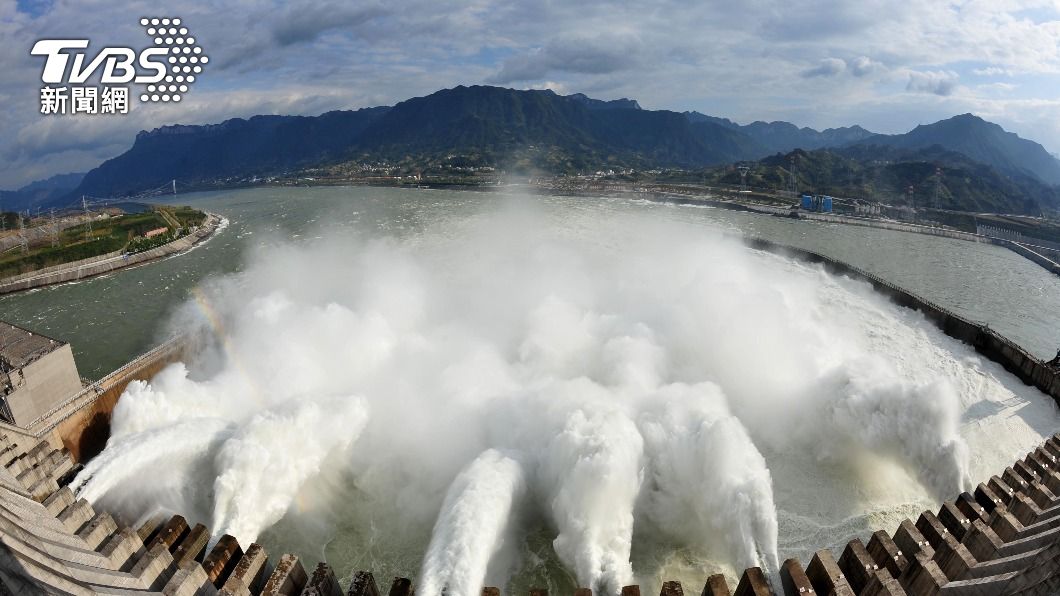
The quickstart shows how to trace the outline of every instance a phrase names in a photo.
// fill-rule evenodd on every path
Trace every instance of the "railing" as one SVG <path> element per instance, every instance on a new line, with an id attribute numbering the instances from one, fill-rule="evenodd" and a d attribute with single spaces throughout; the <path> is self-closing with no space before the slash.
<path id="1" fill-rule="evenodd" d="M 20 274 L 13 275 L 5 278 L 0 278 L 0 284 L 15 283 L 40 276 L 44 276 L 59 272 L 68 269 L 79 268 L 91 265 L 111 259 L 120 256 L 123 251 L 120 250 L 62 264 L 54 265 Z"/>
<path id="2" fill-rule="evenodd" d="M 787 252 L 808 262 L 821 263 L 835 271 L 861 278 L 879 288 L 888 289 L 892 297 L 902 297 L 901 305 L 923 312 L 947 335 L 971 344 L 979 352 L 998 363 L 1029 385 L 1037 387 L 1060 404 L 1060 372 L 1052 369 L 1041 360 L 1028 352 L 1018 344 L 1002 334 L 992 329 L 985 323 L 972 321 L 952 311 L 863 269 L 830 257 L 804 249 L 781 244 L 752 235 L 741 235 L 742 240 L 751 247 L 777 252 Z M 955 322 L 966 330 L 976 330 L 974 338 L 955 334 L 954 326 L 946 322 Z M 988 345 L 987 337 L 1001 346 L 1000 351 L 996 346 Z"/>
<path id="3" fill-rule="evenodd" d="M 133 359 L 111 373 L 83 388 L 79 392 L 22 427 L 0 422 L 0 429 L 39 439 L 56 426 L 69 418 L 90 402 L 86 397 L 95 397 L 106 391 L 117 381 L 123 378 L 132 370 L 140 368 L 146 362 L 159 359 L 165 353 L 182 349 L 187 341 L 187 336 L 179 335 L 167 340 L 161 344 Z M 61 411 L 68 408 L 71 410 L 56 418 Z"/>

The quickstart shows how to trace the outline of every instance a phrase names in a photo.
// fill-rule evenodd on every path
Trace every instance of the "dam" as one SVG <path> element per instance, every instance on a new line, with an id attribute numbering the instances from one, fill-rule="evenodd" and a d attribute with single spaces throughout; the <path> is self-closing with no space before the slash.
<path id="1" fill-rule="evenodd" d="M 376 590 L 408 590 L 415 585 L 420 592 L 444 590 L 451 593 L 496 593 L 482 586 L 497 586 L 496 592 L 525 593 L 528 589 L 547 590 L 552 594 L 572 593 L 579 584 L 598 592 L 634 594 L 638 583 L 646 592 L 680 593 L 708 588 L 707 593 L 762 593 L 763 588 L 777 593 L 835 590 L 838 593 L 914 593 L 912 577 L 934 577 L 936 589 L 981 590 L 955 593 L 1048 592 L 1043 582 L 1002 584 L 994 571 L 1024 569 L 1023 563 L 1038 565 L 1039 560 L 1025 556 L 994 565 L 978 566 L 993 559 L 991 553 L 979 552 L 979 558 L 963 560 L 976 570 L 968 572 L 947 570 L 943 543 L 932 545 L 934 519 L 946 530 L 937 536 L 956 535 L 959 527 L 972 526 L 977 519 L 999 536 L 1000 523 L 992 517 L 972 518 L 967 512 L 953 518 L 953 508 L 938 504 L 949 500 L 957 510 L 978 512 L 972 502 L 986 510 L 985 499 L 997 505 L 1003 485 L 1020 494 L 1018 478 L 1031 485 L 1024 475 L 1036 458 L 1040 467 L 1049 465 L 1052 406 L 1033 399 L 1028 391 L 1042 395 L 1023 382 L 1049 381 L 1042 371 L 1048 368 L 1041 348 L 1023 350 L 1016 341 L 1008 342 L 1006 336 L 1033 337 L 1003 326 L 998 332 L 957 310 L 932 310 L 934 302 L 907 292 L 905 295 L 894 284 L 893 295 L 830 256 L 795 253 L 799 250 L 749 241 L 753 253 L 750 260 L 728 243 L 676 244 L 686 252 L 721 268 L 721 277 L 709 280 L 706 290 L 727 282 L 741 302 L 756 301 L 752 310 L 760 317 L 779 310 L 785 314 L 767 325 L 750 327 L 750 321 L 741 320 L 742 328 L 757 334 L 774 334 L 770 329 L 793 325 L 793 337 L 804 337 L 810 351 L 791 351 L 797 368 L 789 368 L 783 352 L 765 354 L 773 375 L 794 374 L 797 383 L 805 382 L 800 370 L 814 369 L 806 353 L 820 352 L 813 333 L 802 328 L 802 316 L 779 306 L 783 303 L 773 299 L 761 301 L 772 292 L 783 290 L 783 300 L 810 314 L 806 322 L 824 326 L 825 335 L 843 342 L 842 328 L 857 329 L 857 343 L 879 336 L 883 342 L 874 348 L 884 354 L 909 352 L 909 362 L 938 358 L 941 367 L 882 369 L 881 376 L 872 371 L 882 363 L 861 357 L 848 372 L 832 373 L 810 383 L 811 392 L 820 398 L 803 397 L 786 391 L 780 395 L 786 401 L 769 400 L 746 392 L 737 378 L 721 367 L 708 371 L 732 398 L 729 405 L 735 415 L 716 409 L 717 390 L 671 383 L 658 398 L 670 411 L 655 411 L 646 403 L 629 402 L 639 411 L 628 415 L 620 410 L 603 409 L 603 417 L 578 419 L 578 412 L 591 412 L 592 408 L 575 409 L 571 418 L 564 409 L 558 412 L 560 425 L 536 414 L 535 409 L 548 413 L 549 403 L 526 389 L 507 389 L 530 407 L 492 407 L 473 394 L 454 394 L 450 413 L 429 406 L 429 402 L 392 392 L 394 412 L 380 411 L 387 401 L 375 401 L 371 377 L 351 385 L 328 385 L 327 377 L 314 376 L 316 365 L 303 357 L 310 354 L 319 359 L 322 370 L 341 371 L 332 362 L 359 363 L 341 374 L 357 380 L 366 366 L 376 366 L 368 356 L 383 348 L 417 363 L 415 368 L 407 369 L 407 381 L 415 392 L 430 389 L 430 384 L 420 384 L 418 376 L 429 378 L 436 387 L 431 396 L 446 395 L 447 387 L 510 387 L 490 351 L 469 338 L 489 337 L 491 345 L 503 346 L 504 337 L 489 335 L 489 330 L 512 329 L 502 316 L 508 310 L 521 310 L 520 286 L 526 282 L 526 272 L 500 279 L 501 287 L 485 293 L 487 300 L 475 301 L 474 295 L 432 288 L 431 284 L 449 282 L 449 279 L 434 280 L 415 269 L 418 262 L 389 259 L 369 244 L 349 254 L 358 254 L 364 260 L 354 268 L 372 281 L 373 293 L 351 292 L 371 301 L 370 308 L 355 310 L 357 316 L 348 316 L 342 309 L 348 302 L 335 302 L 336 294 L 320 291 L 297 274 L 308 263 L 339 273 L 332 278 L 339 289 L 359 279 L 339 263 L 326 260 L 322 252 L 282 247 L 241 275 L 230 296 L 238 298 L 228 303 L 228 280 L 195 294 L 189 311 L 176 319 L 206 323 L 207 333 L 227 340 L 210 342 L 198 364 L 182 356 L 179 360 L 188 361 L 189 372 L 167 366 L 150 384 L 132 383 L 113 414 L 109 446 L 66 486 L 75 505 L 82 499 L 97 513 L 107 511 L 117 527 L 126 527 L 148 539 L 146 545 L 157 538 L 156 528 L 175 538 L 172 558 L 182 543 L 204 562 L 226 558 L 224 552 L 233 552 L 223 565 L 242 566 L 235 558 L 253 557 L 245 565 L 252 572 L 263 548 L 275 553 L 255 583 L 270 593 L 333 593 L 360 586 Z M 591 518 L 591 523 L 618 536 L 629 526 L 611 524 L 628 514 L 621 508 L 628 502 L 639 523 L 646 517 L 682 537 L 680 524 L 706 514 L 721 525 L 714 530 L 691 528 L 696 535 L 719 539 L 702 547 L 715 557 L 731 557 L 732 567 L 724 571 L 678 570 L 669 562 L 645 576 L 643 538 L 636 538 L 632 555 L 634 577 L 620 573 L 593 577 L 591 565 L 584 576 L 579 566 L 576 583 L 538 582 L 542 575 L 528 575 L 513 584 L 499 583 L 490 572 L 483 575 L 488 580 L 474 585 L 477 572 L 464 575 L 441 574 L 452 562 L 482 564 L 504 531 L 508 513 L 503 510 L 516 508 L 495 499 L 468 501 L 469 497 L 490 486 L 510 496 L 512 504 L 529 494 L 543 493 L 547 499 L 566 498 L 562 503 L 572 512 L 595 494 L 611 494 L 608 501 L 616 506 L 612 515 Z M 571 400 L 573 395 L 611 392 L 607 400 L 629 400 L 627 393 L 659 382 L 658 375 L 688 378 L 690 365 L 676 358 L 698 345 L 693 339 L 724 334 L 726 328 L 701 330 L 696 320 L 679 320 L 680 326 L 659 318 L 661 311 L 636 306 L 640 320 L 649 322 L 653 336 L 636 325 L 617 329 L 621 333 L 600 339 L 601 352 L 584 352 L 586 339 L 615 328 L 615 319 L 585 317 L 562 300 L 576 298 L 590 290 L 575 282 L 579 277 L 555 268 L 532 271 L 529 280 L 539 275 L 564 292 L 524 310 L 541 313 L 525 338 L 516 343 L 520 366 L 566 375 L 571 361 L 545 349 L 548 346 L 569 346 L 572 354 L 585 354 L 601 368 L 586 368 L 601 384 L 556 385 L 549 389 Z M 428 526 L 439 515 L 430 543 L 426 536 L 409 542 L 407 551 L 381 555 L 371 540 L 351 541 L 339 533 L 338 538 L 326 538 L 327 549 L 312 550 L 298 544 L 298 533 L 312 528 L 324 493 L 340 489 L 330 486 L 335 480 L 314 480 L 310 487 L 305 476 L 277 475 L 284 451 L 270 450 L 270 443 L 298 440 L 276 446 L 289 451 L 296 444 L 307 461 L 318 462 L 325 474 L 337 465 L 373 466 L 373 463 L 329 457 L 322 441 L 359 441 L 358 451 L 375 454 L 381 467 L 370 468 L 351 492 L 342 487 L 340 500 L 373 500 L 373 483 L 387 467 L 408 475 L 396 474 L 395 478 L 412 483 L 413 492 L 383 492 L 382 495 L 405 503 L 410 517 L 420 514 L 410 495 L 426 488 L 428 492 L 442 489 L 436 500 L 427 499 Z M 846 489 L 829 477 L 838 473 L 814 464 L 814 467 L 784 468 L 791 465 L 777 451 L 802 451 L 812 446 L 797 438 L 808 430 L 792 406 L 838 410 L 842 418 L 816 420 L 819 431 L 844 444 L 870 440 L 868 450 L 907 463 L 908 473 L 883 467 L 871 452 L 851 461 L 853 472 L 840 468 L 850 484 L 862 485 L 867 477 L 849 476 L 861 469 L 892 484 L 893 500 L 922 504 L 917 507 L 869 505 L 869 516 L 825 529 L 808 531 L 803 521 L 793 527 L 792 511 L 805 516 L 809 508 L 796 502 L 792 487 L 807 491 L 795 479 L 789 469 L 811 473 L 810 484 L 818 484 L 815 495 L 826 507 L 849 508 L 854 503 L 841 494 Z M 650 481 L 644 489 L 652 499 L 669 499 L 666 493 L 656 493 L 651 485 L 658 482 L 679 482 L 683 477 L 705 487 L 711 495 L 724 493 L 712 487 L 739 486 L 739 491 L 731 493 L 738 501 L 751 498 L 759 509 L 741 515 L 724 509 L 684 509 L 680 501 L 653 510 L 651 502 L 634 507 L 629 485 L 625 483 L 628 448 L 639 449 L 647 463 Z M 639 289 L 614 291 L 619 286 L 604 285 L 595 299 L 613 301 L 599 306 L 601 313 L 618 312 L 617 307 L 632 308 L 653 294 L 674 307 L 666 312 L 679 312 L 706 299 L 722 321 L 739 313 L 725 300 L 693 288 L 675 289 L 666 279 L 696 279 L 680 267 L 666 267 L 667 277 L 651 277 L 651 268 L 607 269 L 600 273 L 602 279 L 634 279 L 644 275 L 651 293 L 638 294 Z M 744 472 L 728 467 L 730 463 L 705 456 L 704 461 L 718 467 L 696 470 L 691 468 L 670 468 L 682 461 L 673 456 L 687 450 L 704 449 L 703 454 L 724 451 L 725 443 L 700 447 L 681 425 L 682 419 L 697 423 L 700 418 L 742 451 L 762 450 L 766 462 L 756 463 L 753 457 L 746 460 Z M 865 426 L 860 434 L 850 416 L 861 416 L 851 403 L 820 401 L 832 398 L 836 386 L 850 385 L 870 400 L 895 400 L 914 413 L 911 433 L 884 419 L 884 425 Z M 621 472 L 613 477 L 599 476 L 592 466 L 564 475 L 562 467 L 545 468 L 565 461 L 570 449 L 587 454 L 570 431 L 590 432 L 609 443 L 598 460 L 605 468 Z M 452 361 L 451 354 L 468 354 L 468 369 L 446 365 L 436 375 L 430 363 L 435 357 L 421 339 L 406 345 L 391 339 L 378 317 L 369 316 L 375 308 L 391 326 L 403 321 L 415 333 L 433 342 L 444 340 L 443 361 Z M 451 320 L 444 335 L 435 335 L 431 325 L 418 320 L 419 295 L 447 315 L 449 303 L 461 304 L 460 312 L 476 312 L 474 320 L 457 321 L 457 342 Z M 932 404 L 952 403 L 957 397 L 990 398 L 965 400 L 966 422 L 959 433 L 974 446 L 975 459 L 965 465 L 959 453 L 962 437 L 949 425 L 953 415 L 926 407 Z M 417 436 L 435 455 L 435 461 L 449 468 L 456 479 L 451 486 L 447 477 L 442 484 L 425 483 L 430 468 L 412 466 L 400 458 L 403 451 L 418 457 L 424 449 Z M 875 580 L 856 572 L 858 564 L 877 566 L 874 572 L 887 569 L 880 550 L 905 557 L 905 570 L 918 564 L 916 554 L 933 546 L 931 555 L 919 557 L 919 571 L 890 573 Z M 193 568 L 183 575 L 170 563 L 167 572 L 153 579 L 151 589 L 209 592 L 210 586 L 175 578 L 199 574 Z M 619 262 L 639 257 L 658 264 L 659 254 L 677 258 L 668 239 L 660 251 L 642 242 L 620 252 Z M 770 420 L 755 403 L 784 409 L 790 432 L 771 439 L 772 427 L 756 425 L 756 416 L 764 425 Z M 568 424 L 548 453 L 522 453 L 521 435 L 545 437 Z M 269 498 L 252 500 L 245 494 L 226 494 L 231 482 L 248 482 L 247 486 L 269 487 Z M 459 441 L 453 449 L 453 429 L 496 428 L 499 434 Z M 626 556 L 597 548 L 591 540 L 570 543 L 579 551 L 621 562 Z M 209 416 L 184 425 L 179 422 L 190 415 L 173 407 L 185 399 L 194 412 L 211 403 Z M 774 542 L 769 541 L 771 498 L 775 498 L 780 528 L 779 559 Z M 1044 547 L 1051 543 L 1045 537 L 1005 549 L 996 544 L 1002 554 L 1027 553 L 1018 549 Z M 952 379 L 959 392 L 955 397 L 946 384 L 924 384 L 914 380 L 921 377 L 952 378 L 947 369 L 957 370 Z M 437 261 L 419 263 L 437 269 L 437 265 L 465 261 L 470 255 L 442 252 Z M 582 540 L 567 519 L 552 513 L 560 533 Z M 277 298 L 258 289 L 261 279 L 272 279 L 285 293 Z M 753 543 L 728 529 L 739 528 L 739 519 L 751 519 L 762 526 L 746 529 Z M 383 525 L 375 545 L 393 540 L 401 525 Z M 719 347 L 743 357 L 754 353 L 727 338 Z M 276 353 L 253 351 L 252 346 L 270 347 L 267 337 L 286 337 Z M 467 283 L 462 269 L 448 265 L 454 289 Z M 732 366 L 738 359 L 709 350 L 701 356 Z M 238 411 L 228 409 L 259 403 L 261 414 L 242 418 Z M 166 512 L 153 512 L 138 505 L 154 499 L 167 501 Z M 1035 535 L 1050 524 L 1024 519 L 1032 528 L 1017 536 Z M 271 373 L 262 363 L 278 361 L 279 353 L 290 363 Z M 462 559 L 446 559 L 444 546 L 465 549 Z M 294 392 L 297 384 L 321 395 L 307 399 Z M 321 345 L 306 353 L 299 332 Z M 207 498 L 183 487 L 214 486 Z M 290 507 L 288 516 L 301 516 L 277 521 L 276 506 Z M 356 343 L 338 341 L 342 337 L 364 337 L 366 352 Z M 886 305 L 875 297 L 882 293 L 907 308 Z M 778 282 L 763 293 L 757 279 L 764 277 Z M 656 515 L 677 510 L 676 526 Z M 895 373 L 907 375 L 910 382 L 895 383 L 885 380 Z M 224 590 L 232 575 L 220 582 L 209 581 L 214 590 Z M 578 333 L 543 325 L 553 319 Z M 679 333 L 681 327 L 692 325 L 688 344 Z M 423 569 L 417 574 L 422 554 L 406 558 L 403 552 L 424 552 Z M 902 485 L 938 487 L 909 493 Z M 742 431 L 732 424 L 737 415 L 750 430 Z M 1023 420 L 1046 440 L 1027 434 Z M 560 576 L 559 568 L 548 562 L 548 575 Z M 349 546 L 374 555 L 359 559 Z M 57 288 L 54 292 L 79 292 L 79 286 Z M 775 497 L 771 497 L 767 474 L 773 474 Z M 413 290 L 411 293 L 388 293 L 394 286 Z M 39 449 L 62 453 L 61 443 Z M 542 426 L 527 425 L 527 418 L 542 418 Z M 791 346 L 789 339 L 775 335 L 773 342 Z M 496 448 L 476 457 L 483 443 Z M 295 432 L 277 435 L 277 423 Z M 667 351 L 662 362 L 652 342 Z M 817 544 L 791 542 L 803 535 Z M 331 568 L 318 568 L 313 565 L 323 558 Z M 391 584 L 390 577 L 418 578 Z M 585 272 L 604 263 L 593 258 Z M 494 273 L 506 268 L 477 264 Z M 643 447 L 625 440 L 642 436 Z M 1045 487 L 1049 476 L 1034 472 Z M 588 259 L 588 253 L 558 253 Z M 472 510 L 462 509 L 460 503 L 477 503 Z M 277 277 L 272 264 L 289 273 Z M 1025 378 L 1003 373 L 1025 370 Z M 840 346 L 849 352 L 859 344 L 847 343 Z M 441 515 L 437 508 L 449 487 Z M 227 363 L 222 368 L 210 367 L 210 361 Z M 92 583 L 90 590 L 107 591 L 107 588 Z M 608 401 L 586 402 L 596 409 Z M 497 306 L 515 300 L 514 305 L 501 310 Z M 954 540 L 972 553 L 963 538 Z M 782 258 L 765 256 L 778 249 Z M 614 250 L 610 244 L 601 245 L 602 252 Z M 468 235 L 468 228 L 458 228 L 457 234 Z M 426 408 L 425 415 L 416 414 L 414 408 Z M 859 536 L 861 549 L 849 539 Z M 209 474 L 205 480 L 196 471 L 198 468 Z M 574 572 L 573 559 L 563 559 Z M 684 237 L 667 228 L 670 237 Z M 676 493 L 681 500 L 693 492 Z M 976 353 L 986 364 L 975 364 Z M 741 282 L 755 292 L 743 292 Z M 818 263 L 806 266 L 787 261 Z M 1050 504 L 1038 494 L 1037 498 L 1047 507 Z M 783 389 L 764 385 L 769 392 Z M 315 429 L 315 437 L 301 429 Z M 881 490 L 870 483 L 865 490 Z M 250 328 L 239 319 L 255 322 Z M 774 448 L 766 439 L 781 442 Z M 519 239 L 507 229 L 508 239 Z M 702 275 L 710 272 L 698 269 L 691 270 Z M 1034 552 L 1045 557 L 1048 549 Z M 823 276 L 821 270 L 839 274 Z M 888 528 L 878 537 L 877 528 Z M 845 592 L 840 583 L 852 586 Z"/>
<path id="2" fill-rule="evenodd" d="M 6 424 L 0 427 L 0 499 L 4 528 L 0 541 L 6 553 L 0 572 L 6 586 L 20 593 L 123 593 L 340 596 L 378 596 L 382 585 L 390 596 L 411 596 L 414 591 L 410 579 L 398 577 L 380 585 L 370 570 L 349 571 L 348 590 L 342 591 L 334 569 L 322 562 L 309 571 L 296 555 L 282 554 L 270 562 L 266 549 L 256 542 L 243 547 L 227 533 L 209 547 L 211 532 L 201 524 L 191 525 L 180 515 L 152 518 L 137 528 L 121 526 L 105 511 L 96 512 L 84 499 L 77 499 L 68 485 L 77 457 L 86 453 L 52 445 L 55 441 L 70 442 L 61 431 L 35 443 L 46 427 L 54 434 L 57 426 L 54 420 L 30 434 Z M 916 520 L 904 519 L 893 535 L 878 530 L 865 540 L 855 538 L 838 554 L 820 549 L 805 566 L 795 557 L 785 560 L 779 570 L 780 586 L 773 586 L 761 567 L 746 568 L 735 586 L 729 586 L 724 575 L 711 575 L 702 586 L 687 586 L 705 596 L 765 596 L 774 594 L 911 595 L 1053 594 L 1060 589 L 1060 438 L 1059 434 L 991 478 L 943 503 L 939 511 L 924 510 Z M 924 312 L 948 333 L 969 339 L 982 351 L 1025 380 L 1060 400 L 1060 371 L 1047 366 L 998 336 L 990 340 L 966 336 L 971 323 L 879 279 L 895 302 Z M 84 408 L 98 415 L 114 405 L 105 396 L 137 376 L 145 377 L 178 354 L 179 341 L 171 341 L 100 382 L 89 401 L 77 394 L 68 413 L 57 407 L 56 413 L 67 419 Z M 867 275 L 840 261 L 751 238 L 750 245 L 791 253 L 848 275 Z M 669 580 L 662 585 L 659 596 L 682 596 L 687 587 Z M 622 586 L 621 596 L 640 596 L 640 586 Z M 500 595 L 498 587 L 483 586 L 482 596 Z M 575 596 L 591 596 L 591 589 L 579 588 Z M 545 596 L 546 590 L 530 590 L 530 596 Z"/>
<path id="3" fill-rule="evenodd" d="M 413 596 L 412 581 L 399 577 L 378 581 L 370 571 L 349 571 L 347 591 L 341 589 L 334 570 L 323 562 L 308 571 L 297 556 L 284 554 L 271 559 L 259 543 L 242 546 L 227 534 L 208 549 L 209 530 L 200 524 L 191 528 L 182 516 L 152 520 L 137 528 L 119 526 L 111 515 L 95 509 L 65 486 L 33 497 L 26 487 L 44 482 L 54 486 L 70 468 L 69 454 L 41 443 L 24 453 L 3 435 L 0 441 L 6 463 L 0 474 L 0 521 L 3 525 L 0 577 L 11 594 L 101 594 L 230 595 L 379 596 L 381 587 L 389 596 Z M 760 567 L 746 569 L 734 587 L 721 574 L 707 578 L 702 586 L 665 582 L 659 596 L 681 596 L 688 590 L 707 596 L 765 596 L 774 594 L 913 595 L 1055 594 L 1060 587 L 1056 554 L 1060 553 L 1060 477 L 1056 470 L 1060 439 L 1055 437 L 976 488 L 944 503 L 937 513 L 925 510 L 915 521 L 904 520 L 893 537 L 879 530 L 866 540 L 852 539 L 838 557 L 828 550 L 818 551 L 805 567 L 798 559 L 787 559 L 780 569 L 781 585 L 774 590 Z M 639 585 L 623 586 L 621 596 L 640 596 Z M 482 596 L 497 596 L 499 588 L 486 586 L 481 589 Z M 546 596 L 546 590 L 530 590 L 530 596 Z M 578 589 L 575 596 L 590 596 L 590 589 Z"/>

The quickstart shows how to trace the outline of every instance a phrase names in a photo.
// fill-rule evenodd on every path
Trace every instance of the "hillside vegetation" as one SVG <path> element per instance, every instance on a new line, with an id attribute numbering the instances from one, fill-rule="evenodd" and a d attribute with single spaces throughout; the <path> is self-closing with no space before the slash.
<path id="1" fill-rule="evenodd" d="M 24 255 L 17 247 L 0 255 L 0 278 L 26 273 L 52 266 L 120 251 L 130 253 L 141 252 L 168 242 L 185 233 L 191 227 L 201 225 L 205 218 L 205 213 L 186 207 L 157 207 L 142 213 L 117 215 L 60 231 L 58 247 L 47 241 L 31 246 Z M 152 238 L 143 237 L 150 231 L 162 228 L 167 231 Z"/>

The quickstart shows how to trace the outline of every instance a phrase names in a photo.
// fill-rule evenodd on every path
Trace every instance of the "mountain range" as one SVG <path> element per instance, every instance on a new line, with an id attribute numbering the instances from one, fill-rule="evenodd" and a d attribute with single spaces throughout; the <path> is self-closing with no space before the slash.
<path id="1" fill-rule="evenodd" d="M 779 153 L 761 160 L 746 174 L 747 184 L 760 187 L 785 188 L 789 182 L 791 162 L 795 161 L 799 188 L 839 197 L 873 197 L 885 203 L 911 205 L 961 211 L 1034 215 L 1040 214 L 1042 205 L 1060 205 L 1060 188 L 1045 185 L 1027 175 L 1006 175 L 991 167 L 981 165 L 965 155 L 944 149 L 937 144 L 924 149 L 909 150 L 873 145 L 856 145 L 841 149 L 795 150 L 786 154 Z M 700 182 L 711 185 L 741 183 L 740 173 L 733 168 L 714 168 L 704 172 Z"/>
<path id="2" fill-rule="evenodd" d="M 85 173 L 57 174 L 47 179 L 33 182 L 13 191 L 0 191 L 0 212 L 11 210 L 33 210 L 42 207 L 52 206 L 55 202 L 63 199 L 79 186 Z"/>
<path id="3" fill-rule="evenodd" d="M 318 116 L 258 116 L 202 126 L 167 126 L 139 133 L 131 149 L 93 169 L 64 197 L 44 200 L 55 204 L 83 194 L 101 197 L 127 196 L 177 179 L 191 185 L 243 178 L 288 173 L 311 167 L 348 163 L 386 163 L 405 172 L 432 171 L 453 163 L 501 168 L 511 172 L 575 173 L 608 168 L 661 168 L 704 169 L 740 162 L 758 161 L 797 150 L 831 152 L 847 161 L 862 164 L 939 162 L 930 168 L 945 166 L 957 176 L 984 169 L 1010 191 L 1021 193 L 1012 204 L 1057 208 L 1053 186 L 1060 184 L 1060 162 L 1039 145 L 969 113 L 918 127 L 905 134 L 881 135 L 856 126 L 819 131 L 783 122 L 754 122 L 744 125 L 702 113 L 644 109 L 633 99 L 602 101 L 579 94 L 562 96 L 549 90 L 518 90 L 485 86 L 460 86 L 384 107 L 329 112 Z M 965 201 L 955 195 L 954 208 L 973 209 L 983 201 Z"/>

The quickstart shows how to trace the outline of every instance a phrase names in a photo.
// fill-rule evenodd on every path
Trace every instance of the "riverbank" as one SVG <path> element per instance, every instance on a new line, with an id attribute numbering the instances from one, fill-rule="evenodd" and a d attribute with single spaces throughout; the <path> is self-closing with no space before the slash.
<path id="1" fill-rule="evenodd" d="M 10 277 L 0 280 L 0 295 L 22 291 L 62 283 L 81 280 L 131 267 L 187 251 L 210 237 L 221 228 L 225 220 L 220 215 L 208 213 L 202 225 L 187 235 L 161 246 L 135 254 L 126 254 L 119 251 Z"/>

